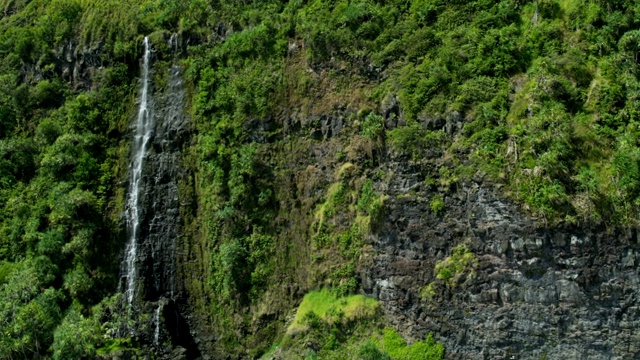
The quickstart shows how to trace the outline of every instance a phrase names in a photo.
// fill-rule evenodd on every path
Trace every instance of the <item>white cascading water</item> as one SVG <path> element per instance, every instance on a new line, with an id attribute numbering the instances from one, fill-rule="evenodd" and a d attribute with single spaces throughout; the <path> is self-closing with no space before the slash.
<path id="1" fill-rule="evenodd" d="M 150 141 L 154 129 L 153 118 L 149 111 L 148 96 L 151 49 L 148 37 L 144 37 L 144 53 L 141 86 L 141 97 L 139 109 L 135 125 L 135 131 L 132 146 L 132 160 L 130 166 L 130 174 L 126 212 L 128 239 L 125 250 L 125 258 L 123 264 L 123 274 L 126 278 L 126 287 L 124 294 L 128 304 L 132 305 L 134 300 L 137 277 L 136 261 L 137 257 L 137 249 L 141 216 L 141 206 L 139 197 L 142 190 L 142 174 L 143 164 L 147 151 L 148 144 Z"/>
<path id="2" fill-rule="evenodd" d="M 162 304 L 159 304 L 157 308 L 156 309 L 154 319 L 155 324 L 154 339 L 154 345 L 159 346 L 160 326 L 160 315 L 162 308 Z"/>

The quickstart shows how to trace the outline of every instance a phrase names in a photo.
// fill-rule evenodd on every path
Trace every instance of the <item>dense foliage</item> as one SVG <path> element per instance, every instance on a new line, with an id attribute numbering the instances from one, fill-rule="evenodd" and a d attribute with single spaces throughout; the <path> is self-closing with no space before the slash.
<path id="1" fill-rule="evenodd" d="M 296 312 L 295 318 L 289 327 L 282 341 L 267 352 L 263 358 L 272 358 L 277 351 L 282 358 L 329 359 L 390 360 L 441 360 L 444 354 L 444 347 L 435 341 L 430 333 L 426 339 L 416 341 L 410 346 L 395 329 L 382 327 L 380 304 L 376 300 L 359 295 L 336 297 L 333 292 L 324 289 L 306 294 Z M 314 344 L 311 348 L 303 344 Z"/>
<path id="2" fill-rule="evenodd" d="M 92 353 L 92 347 L 101 345 L 103 329 L 93 321 L 101 318 L 84 318 L 93 315 L 92 307 L 112 294 L 116 286 L 121 241 L 117 224 L 122 200 L 116 193 L 115 181 L 121 178 L 126 165 L 126 137 L 128 116 L 135 94 L 128 65 L 114 64 L 96 74 L 92 88 L 82 92 L 75 91 L 55 71 L 54 47 L 66 43 L 78 34 L 73 30 L 81 13 L 78 3 L 62 1 L 52 3 L 4 4 L 5 15 L 0 22 L 0 44 L 2 83 L 1 97 L 0 154 L 0 301 L 2 308 L 0 358 L 26 357 L 33 358 L 48 354 L 58 358 L 68 358 Z"/>
<path id="3" fill-rule="evenodd" d="M 95 353 L 104 343 L 105 326 L 116 289 L 122 238 L 123 187 L 118 184 L 126 177 L 128 126 L 134 106 L 142 36 L 178 32 L 193 40 L 183 64 L 191 90 L 195 140 L 191 152 L 198 204 L 194 234 L 205 243 L 208 256 L 206 283 L 213 326 L 222 328 L 221 347 L 237 353 L 242 345 L 235 331 L 253 320 L 243 311 L 295 270 L 309 265 L 289 251 L 303 241 L 331 260 L 325 275 L 343 295 L 358 289 L 355 272 L 366 232 L 374 230 L 385 199 L 374 191 L 372 181 L 344 176 L 328 188 L 319 216 L 296 228 L 297 217 L 274 220 L 290 198 L 277 180 L 289 177 L 299 149 L 317 140 L 295 140 L 278 128 L 270 128 L 259 141 L 251 137 L 246 124 L 294 114 L 304 117 L 346 108 L 355 111 L 347 128 L 362 155 L 337 154 L 336 159 L 354 161 L 356 168 L 374 169 L 382 148 L 401 153 L 418 162 L 429 151 L 441 151 L 445 160 L 437 178 L 424 180 L 448 190 L 461 180 L 481 178 L 506 185 L 507 193 L 543 220 L 592 221 L 619 224 L 637 224 L 640 201 L 639 101 L 640 3 L 628 0 L 488 0 L 466 1 L 422 0 L 248 1 L 1 0 L 0 5 L 0 306 L 0 358 L 50 356 L 67 359 Z M 63 73 L 61 65 L 65 48 L 77 44 L 98 54 L 101 64 L 87 81 Z M 397 96 L 402 112 L 402 126 L 386 129 L 379 107 Z M 446 210 L 441 197 L 434 195 L 430 206 L 436 216 Z M 286 223 L 301 232 L 281 236 Z M 259 353 L 267 344 L 252 344 Z"/>

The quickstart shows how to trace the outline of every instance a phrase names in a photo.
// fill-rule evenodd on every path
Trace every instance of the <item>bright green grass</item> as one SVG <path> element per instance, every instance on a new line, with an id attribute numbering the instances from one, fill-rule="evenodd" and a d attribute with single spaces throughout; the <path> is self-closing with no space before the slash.
<path id="1" fill-rule="evenodd" d="M 383 340 L 384 350 L 390 355 L 392 359 L 401 360 L 438 360 L 443 358 L 444 354 L 444 346 L 440 343 L 436 342 L 430 333 L 425 340 L 415 342 L 411 345 L 407 345 L 406 341 L 402 338 L 398 332 L 391 328 L 387 328 L 384 332 L 384 336 Z"/>
<path id="2" fill-rule="evenodd" d="M 339 298 L 335 296 L 332 292 L 326 289 L 318 291 L 312 291 L 305 296 L 297 311 L 296 315 L 293 322 L 288 329 L 289 333 L 300 331 L 306 329 L 303 320 L 304 316 L 308 313 L 313 312 L 321 319 L 326 319 L 330 314 L 343 313 L 346 319 L 351 320 L 374 317 L 379 305 L 377 300 L 360 295 L 355 295 Z"/>

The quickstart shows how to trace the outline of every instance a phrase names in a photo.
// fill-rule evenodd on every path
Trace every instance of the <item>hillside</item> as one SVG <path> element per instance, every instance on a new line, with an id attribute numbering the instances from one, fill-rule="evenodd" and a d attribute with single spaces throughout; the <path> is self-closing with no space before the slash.
<path id="1" fill-rule="evenodd" d="M 0 358 L 77 358 L 292 359 L 359 359 L 634 358 L 640 356 L 640 313 L 637 227 L 640 220 L 640 78 L 640 3 L 624 0 L 330 1 L 0 0 L 0 334 Z"/>

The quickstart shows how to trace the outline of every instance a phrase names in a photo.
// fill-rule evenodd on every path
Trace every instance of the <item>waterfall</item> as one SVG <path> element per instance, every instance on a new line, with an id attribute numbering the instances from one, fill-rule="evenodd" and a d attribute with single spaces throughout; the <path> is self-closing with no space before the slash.
<path id="1" fill-rule="evenodd" d="M 165 39 L 173 54 L 174 64 L 169 68 L 158 67 L 154 70 L 151 66 L 153 52 L 149 39 L 145 37 L 142 63 L 138 113 L 132 128 L 133 136 L 125 213 L 127 229 L 127 240 L 121 268 L 120 290 L 129 306 L 128 321 L 136 325 L 126 327 L 130 335 L 135 335 L 143 342 L 154 345 L 157 351 L 166 352 L 176 345 L 188 350 L 188 359 L 199 358 L 199 352 L 183 314 L 184 298 L 183 289 L 179 280 L 178 256 L 180 256 L 181 226 L 179 190 L 180 181 L 185 178 L 186 173 L 182 165 L 182 150 L 189 138 L 188 116 L 184 112 L 185 92 L 181 69 L 176 62 L 181 43 L 178 34 Z M 151 76 L 166 76 L 166 81 L 156 87 Z M 168 59 L 167 54 L 160 54 L 160 58 Z"/>
<path id="2" fill-rule="evenodd" d="M 155 326 L 154 337 L 154 345 L 159 346 L 160 326 L 160 315 L 163 305 L 159 304 L 156 309 L 154 319 Z"/>
<path id="3" fill-rule="evenodd" d="M 170 47 L 172 52 L 174 55 L 178 53 L 178 35 L 177 33 L 173 33 L 170 37 L 169 42 L 169 47 Z"/>
<path id="4" fill-rule="evenodd" d="M 154 128 L 153 116 L 150 111 L 149 102 L 149 81 L 151 49 L 148 37 L 144 37 L 144 52 L 141 85 L 140 103 L 135 125 L 134 136 L 132 146 L 132 157 L 129 172 L 129 179 L 128 196 L 126 206 L 126 220 L 128 237 L 122 269 L 122 276 L 126 278 L 126 286 L 124 293 L 127 303 L 132 306 L 135 296 L 137 273 L 137 257 L 138 239 L 140 234 L 141 216 L 142 211 L 140 198 L 143 186 L 142 176 L 143 164 Z"/>

